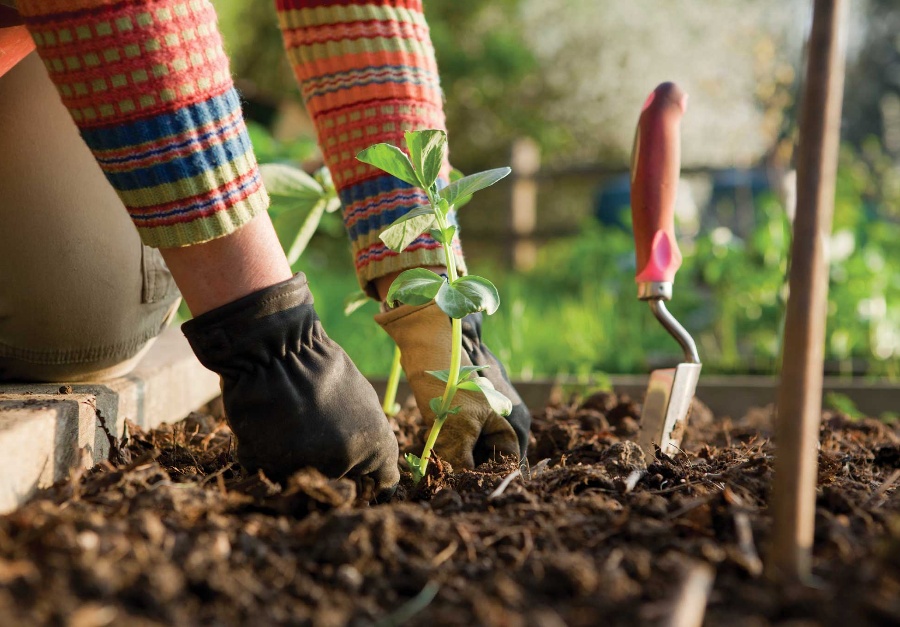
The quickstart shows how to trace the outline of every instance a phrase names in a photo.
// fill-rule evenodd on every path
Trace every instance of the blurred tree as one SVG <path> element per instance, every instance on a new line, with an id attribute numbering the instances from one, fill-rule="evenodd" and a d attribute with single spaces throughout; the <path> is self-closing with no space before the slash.
<path id="1" fill-rule="evenodd" d="M 434 44 L 444 92 L 453 159 L 457 166 L 469 172 L 507 161 L 510 143 L 517 137 L 531 136 L 546 150 L 553 150 L 565 144 L 565 130 L 546 119 L 545 112 L 555 106 L 559 93 L 548 84 L 546 68 L 540 66 L 524 37 L 525 29 L 521 19 L 522 0 L 457 0 L 453 2 L 425 2 L 425 11 Z"/>
<path id="2" fill-rule="evenodd" d="M 883 149 L 900 163 L 900 34 L 900 4 L 895 0 L 868 0 L 854 4 L 854 8 L 862 12 L 864 17 L 859 50 L 850 60 L 847 75 L 844 108 L 844 137 L 855 146 L 861 147 L 868 137 L 879 138 Z"/>
<path id="3" fill-rule="evenodd" d="M 232 0 L 211 0 L 217 11 L 227 51 L 231 59 L 231 68 L 243 97 L 249 104 L 247 116 L 268 126 L 272 121 L 281 100 L 285 98 L 299 99 L 299 94 L 283 46 L 273 2 L 269 1 L 239 2 Z"/>

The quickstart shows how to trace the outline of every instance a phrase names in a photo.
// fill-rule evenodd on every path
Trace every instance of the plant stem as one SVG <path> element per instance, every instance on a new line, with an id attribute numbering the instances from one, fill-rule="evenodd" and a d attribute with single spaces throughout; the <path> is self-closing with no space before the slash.
<path id="1" fill-rule="evenodd" d="M 442 398 L 441 409 L 441 414 L 446 414 L 451 408 L 452 399 L 455 394 L 461 365 L 461 339 L 462 337 L 461 320 L 457 318 L 451 318 L 451 353 L 450 370 L 446 387 Z"/>
<path id="2" fill-rule="evenodd" d="M 430 431 L 421 457 L 420 470 L 423 477 L 426 471 L 431 452 L 442 426 L 448 417 L 452 402 L 456 393 L 461 366 L 462 342 L 462 325 L 460 319 L 451 318 L 451 352 L 449 374 L 441 402 L 440 410 L 437 415 Z M 453 253 L 451 241 L 443 241 L 442 246 L 447 264 L 448 280 L 451 284 L 458 279 L 458 274 L 455 257 Z M 438 225 L 441 231 L 446 231 L 447 225 L 435 203 L 433 194 L 429 193 L 429 198 L 435 213 Z"/>
<path id="3" fill-rule="evenodd" d="M 437 417 L 430 430 L 423 451 L 419 468 L 422 475 L 424 477 L 430 457 L 431 451 L 433 448 L 441 428 L 447 417 L 445 414 L 443 417 Z"/>
<path id="4" fill-rule="evenodd" d="M 448 273 L 448 279 L 451 284 L 458 279 L 458 275 L 455 258 L 452 248 L 452 242 L 448 243 L 446 242 L 441 245 L 444 251 Z"/>
<path id="5" fill-rule="evenodd" d="M 327 202 L 323 198 L 316 203 L 303 223 L 296 237 L 287 254 L 288 263 L 291 267 L 297 262 L 309 243 L 317 228 L 324 213 Z"/>
<path id="6" fill-rule="evenodd" d="M 399 347 L 395 346 L 394 354 L 385 392 L 383 405 L 383 409 L 386 415 L 391 416 L 395 415 L 394 408 L 396 401 L 396 396 L 399 383 L 401 368 L 400 360 L 401 354 Z"/>

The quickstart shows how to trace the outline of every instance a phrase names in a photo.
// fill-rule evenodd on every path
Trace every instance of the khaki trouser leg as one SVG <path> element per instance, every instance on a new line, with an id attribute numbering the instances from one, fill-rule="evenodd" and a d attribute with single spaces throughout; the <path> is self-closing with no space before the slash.
<path id="1" fill-rule="evenodd" d="M 143 246 L 124 208 L 81 139 L 35 52 L 0 78 L 0 380 L 75 381 L 124 375 L 169 321 L 180 297 L 158 251 Z"/>

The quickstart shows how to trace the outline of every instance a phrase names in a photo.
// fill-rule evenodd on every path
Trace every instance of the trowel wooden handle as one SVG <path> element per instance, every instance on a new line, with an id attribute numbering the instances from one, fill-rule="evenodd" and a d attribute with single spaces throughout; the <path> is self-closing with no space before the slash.
<path id="1" fill-rule="evenodd" d="M 671 282 L 683 260 L 674 235 L 674 207 L 680 171 L 680 122 L 687 105 L 687 95 L 676 84 L 667 82 L 659 85 L 645 102 L 639 120 L 632 153 L 631 176 L 631 202 L 637 265 L 636 283 Z"/>

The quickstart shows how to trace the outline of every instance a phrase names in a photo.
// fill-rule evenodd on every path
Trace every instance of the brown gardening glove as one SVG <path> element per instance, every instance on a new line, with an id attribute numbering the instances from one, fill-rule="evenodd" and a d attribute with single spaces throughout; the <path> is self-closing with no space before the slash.
<path id="1" fill-rule="evenodd" d="M 201 315 L 181 326 L 201 364 L 221 375 L 225 415 L 237 439 L 237 457 L 247 470 L 262 469 L 272 479 L 283 480 L 300 468 L 311 466 L 332 477 L 366 477 L 374 481 L 376 494 L 384 498 L 399 483 L 398 445 L 374 390 L 343 350 L 326 335 L 313 308 L 313 297 L 302 274 Z"/>
<path id="2" fill-rule="evenodd" d="M 513 401 L 513 410 L 507 418 L 494 413 L 481 393 L 459 390 L 452 404 L 462 406 L 460 413 L 449 416 L 439 434 L 435 448 L 436 453 L 457 468 L 471 468 L 499 455 L 513 455 L 524 460 L 531 420 L 530 414 L 509 381 L 504 368 L 481 341 L 481 313 L 476 313 L 463 318 L 463 343 L 462 365 L 478 365 L 491 366 L 478 373 L 490 380 L 496 389 Z M 432 302 L 421 306 L 403 305 L 375 316 L 376 320 L 395 341 L 401 352 L 401 363 L 422 414 L 429 426 L 434 422 L 434 414 L 429 405 L 430 400 L 443 394 L 445 384 L 425 371 L 448 369 L 450 364 L 451 320 Z"/>

